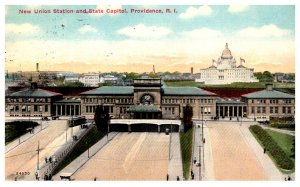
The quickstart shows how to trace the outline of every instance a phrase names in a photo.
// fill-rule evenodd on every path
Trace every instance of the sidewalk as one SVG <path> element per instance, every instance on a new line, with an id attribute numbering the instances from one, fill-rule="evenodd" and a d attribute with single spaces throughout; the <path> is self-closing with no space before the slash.
<path id="1" fill-rule="evenodd" d="M 180 141 L 180 137 L 179 133 L 175 132 L 177 133 L 171 133 L 169 134 L 170 138 L 170 153 L 170 158 L 168 168 L 169 180 L 171 181 L 175 181 L 177 180 L 177 176 L 179 176 L 180 180 L 183 180 L 183 171 L 181 153 Z"/>
<path id="2" fill-rule="evenodd" d="M 60 180 L 60 173 L 71 173 L 71 176 L 87 162 L 98 152 L 118 134 L 118 132 L 112 132 L 110 133 L 109 134 L 108 139 L 107 141 L 107 136 L 105 136 L 99 141 L 78 157 L 74 160 L 67 166 L 58 173 L 57 174 L 53 176 L 53 180 Z"/>

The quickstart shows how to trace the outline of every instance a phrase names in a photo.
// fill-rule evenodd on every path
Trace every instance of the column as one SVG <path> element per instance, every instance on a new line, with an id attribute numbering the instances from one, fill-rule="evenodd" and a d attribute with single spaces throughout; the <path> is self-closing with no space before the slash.
<path id="1" fill-rule="evenodd" d="M 232 109 L 232 113 L 231 117 L 234 117 L 234 108 L 236 107 L 232 106 L 231 105 Z"/>
<path id="2" fill-rule="evenodd" d="M 79 105 L 78 104 L 79 108 L 79 115 L 81 115 L 81 106 Z"/>
<path id="3" fill-rule="evenodd" d="M 65 116 L 67 116 L 67 105 L 65 105 Z"/>
<path id="4" fill-rule="evenodd" d="M 160 125 L 158 125 L 158 132 L 160 132 Z"/>
<path id="5" fill-rule="evenodd" d="M 244 107 L 242 105 L 242 118 L 243 116 L 243 112 L 244 114 L 243 109 Z"/>
<path id="6" fill-rule="evenodd" d="M 229 108 L 231 107 L 227 106 L 227 117 L 229 117 L 229 111 L 230 109 Z"/>
<path id="7" fill-rule="evenodd" d="M 239 117 L 239 112 L 240 106 L 237 106 L 237 117 Z"/>
<path id="8" fill-rule="evenodd" d="M 69 113 L 71 116 L 71 106 L 73 105 L 69 105 Z"/>
<path id="9" fill-rule="evenodd" d="M 218 117 L 220 117 L 220 108 L 222 107 L 218 106 Z"/>
<path id="10" fill-rule="evenodd" d="M 128 125 L 128 132 L 131 132 L 131 125 Z"/>
<path id="11" fill-rule="evenodd" d="M 225 116 L 225 106 L 222 106 L 223 111 L 223 115 L 221 116 Z"/>
<path id="12" fill-rule="evenodd" d="M 63 109 L 63 105 L 60 105 L 61 108 L 60 113 L 61 117 L 63 115 L 63 111 L 62 113 Z"/>

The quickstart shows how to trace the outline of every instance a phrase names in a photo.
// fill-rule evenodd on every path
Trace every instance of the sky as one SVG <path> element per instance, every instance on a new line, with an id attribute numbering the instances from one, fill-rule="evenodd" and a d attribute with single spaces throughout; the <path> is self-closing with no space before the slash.
<path id="1" fill-rule="evenodd" d="M 80 73 L 89 72 L 151 72 L 154 64 L 156 72 L 174 71 L 189 72 L 192 66 L 195 74 L 202 68 L 208 68 L 212 63 L 212 59 L 218 59 L 227 43 L 238 64 L 240 63 L 240 57 L 246 60 L 244 66 L 251 68 L 256 72 L 263 71 L 295 73 L 295 6 L 279 5 L 240 6 L 200 5 L 195 6 L 171 5 L 163 6 L 159 5 L 129 6 L 122 5 L 104 6 L 91 5 L 63 6 L 56 5 L 52 6 L 27 6 L 5 5 L 5 69 L 10 72 L 19 71 L 35 71 L 35 64 L 39 63 L 40 71 L 71 71 Z M 130 13 L 131 9 L 139 10 L 144 9 L 153 9 L 162 10 L 164 13 Z M 103 10 L 103 13 L 92 14 L 76 13 L 75 10 L 92 9 Z M 64 9 L 73 10 L 74 13 L 63 14 L 53 13 L 54 9 Z M 104 13 L 108 9 L 113 10 L 126 9 L 129 13 Z M 35 14 L 33 10 L 50 10 L 51 13 Z M 20 14 L 20 10 L 31 10 L 31 14 Z M 167 13 L 165 9 L 170 9 L 173 13 Z"/>

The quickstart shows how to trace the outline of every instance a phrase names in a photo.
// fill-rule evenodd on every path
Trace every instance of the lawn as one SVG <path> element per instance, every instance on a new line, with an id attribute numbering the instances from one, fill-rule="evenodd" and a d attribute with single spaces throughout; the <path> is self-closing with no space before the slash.
<path id="1" fill-rule="evenodd" d="M 192 153 L 193 139 L 193 134 L 194 128 L 190 128 L 187 132 L 180 132 L 180 138 L 181 152 L 182 156 L 183 172 L 183 176 L 186 181 L 189 177 L 191 162 Z"/>
<path id="2" fill-rule="evenodd" d="M 13 122 L 6 122 L 5 125 L 5 144 L 9 143 L 10 142 L 28 132 L 27 129 L 30 128 L 37 126 L 38 124 L 37 122 L 29 121 L 15 121 Z"/>
<path id="3" fill-rule="evenodd" d="M 165 81 L 165 83 L 167 86 L 174 87 L 197 87 L 204 86 L 202 85 L 204 84 L 193 81 Z"/>
<path id="4" fill-rule="evenodd" d="M 294 164 L 294 159 L 290 157 L 290 154 L 286 154 L 286 151 L 290 151 L 287 149 L 289 149 L 287 145 L 289 144 L 285 137 L 284 138 L 285 134 L 280 133 L 275 135 L 275 138 L 271 136 L 269 132 L 265 129 L 258 125 L 253 125 L 249 127 L 250 132 L 252 133 L 255 138 L 270 157 L 278 168 L 278 169 L 284 173 L 289 173 L 294 171 L 295 163 Z M 285 147 L 285 152 L 283 148 L 283 147 Z"/>
<path id="5" fill-rule="evenodd" d="M 266 130 L 268 134 L 272 137 L 273 140 L 277 142 L 277 143 L 282 149 L 286 154 L 290 156 L 291 154 L 291 150 L 294 137 L 294 136 L 289 135 L 274 131 L 270 130 Z"/>
<path id="6" fill-rule="evenodd" d="M 237 83 L 239 82 L 229 84 L 219 85 L 207 85 L 193 81 L 165 81 L 165 83 L 167 86 L 180 87 L 184 87 L 184 86 L 188 87 L 192 87 L 211 88 L 265 88 L 266 82 L 248 83 Z M 274 88 L 295 88 L 295 84 L 293 83 L 280 83 L 276 82 L 274 83 L 273 84 Z"/>
<path id="7" fill-rule="evenodd" d="M 78 143 L 75 145 L 74 149 L 70 152 L 69 153 L 63 161 L 59 163 L 59 164 L 54 170 L 52 174 L 55 175 L 68 165 L 79 156 L 83 153 L 89 148 L 96 143 L 106 135 L 106 133 L 99 132 L 95 126 L 94 126 L 84 137 L 80 139 Z"/>

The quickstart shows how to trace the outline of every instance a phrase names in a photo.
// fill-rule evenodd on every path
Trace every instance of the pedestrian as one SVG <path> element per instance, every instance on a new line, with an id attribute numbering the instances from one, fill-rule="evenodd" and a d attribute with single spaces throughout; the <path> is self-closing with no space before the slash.
<path id="1" fill-rule="evenodd" d="M 194 180 L 194 173 L 191 174 L 192 180 Z"/>
<path id="2" fill-rule="evenodd" d="M 36 180 L 38 180 L 38 172 L 36 172 L 35 175 Z"/>
<path id="3" fill-rule="evenodd" d="M 51 182 L 52 178 L 51 172 L 48 176 L 48 180 L 50 180 Z"/>
<path id="4" fill-rule="evenodd" d="M 177 177 L 177 181 L 181 180 L 180 179 L 178 175 Z"/>
<path id="5" fill-rule="evenodd" d="M 49 159 L 49 162 L 52 163 L 52 157 L 50 155 Z"/>
<path id="6" fill-rule="evenodd" d="M 197 160 L 196 161 L 196 157 L 194 157 L 194 164 L 195 164 Z"/>
<path id="7" fill-rule="evenodd" d="M 44 175 L 44 181 L 47 181 L 48 179 L 48 175 L 46 175 L 48 174 Z"/>
<path id="8" fill-rule="evenodd" d="M 94 180 L 95 181 L 98 179 L 95 177 Z"/>
<path id="9" fill-rule="evenodd" d="M 46 155 L 45 159 L 45 163 L 48 163 L 48 159 Z"/>
<path id="10" fill-rule="evenodd" d="M 264 148 L 264 155 L 266 152 L 266 148 Z"/>
<path id="11" fill-rule="evenodd" d="M 289 182 L 291 179 L 291 177 L 289 175 L 287 179 Z"/>
<path id="12" fill-rule="evenodd" d="M 167 173 L 167 178 L 166 178 L 168 182 L 169 178 L 169 175 Z"/>
<path id="13" fill-rule="evenodd" d="M 204 137 L 203 142 L 205 145 L 205 139 Z"/>

